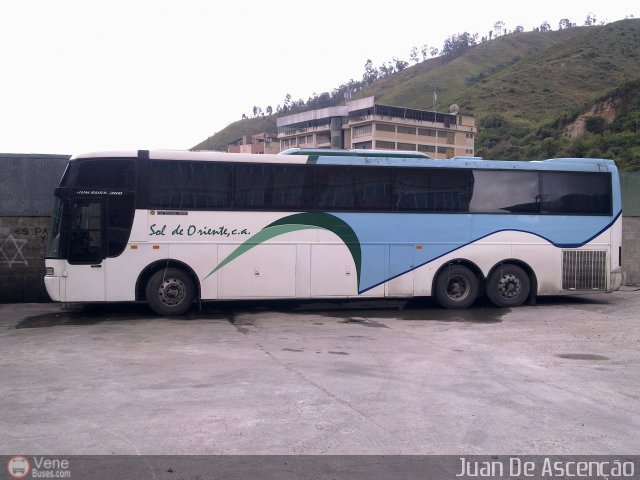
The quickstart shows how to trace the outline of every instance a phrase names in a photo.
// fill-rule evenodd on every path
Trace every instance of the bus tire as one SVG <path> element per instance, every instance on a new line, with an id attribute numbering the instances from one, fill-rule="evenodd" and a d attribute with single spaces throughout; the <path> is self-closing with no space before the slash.
<path id="1" fill-rule="evenodd" d="M 145 292 L 147 302 L 150 308 L 158 314 L 167 316 L 180 315 L 186 312 L 192 305 L 195 295 L 195 290 L 193 281 L 189 275 L 182 270 L 177 268 L 167 268 L 158 271 L 153 274 L 147 283 Z"/>
<path id="2" fill-rule="evenodd" d="M 435 296 L 439 304 L 445 308 L 456 309 L 467 308 L 473 304 L 477 298 L 479 290 L 479 281 L 473 271 L 466 267 L 461 265 L 451 265 L 443 270 L 437 277 L 435 285 Z"/>
<path id="3" fill-rule="evenodd" d="M 515 307 L 524 303 L 529 296 L 531 282 L 529 276 L 521 267 L 511 264 L 505 264 L 497 267 L 490 276 L 486 284 L 486 293 L 491 302 L 498 307 Z"/>

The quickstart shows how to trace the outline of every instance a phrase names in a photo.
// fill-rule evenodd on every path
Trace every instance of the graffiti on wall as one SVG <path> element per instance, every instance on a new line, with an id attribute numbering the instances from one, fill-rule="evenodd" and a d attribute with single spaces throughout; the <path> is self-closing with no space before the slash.
<path id="1" fill-rule="evenodd" d="M 16 238 L 10 230 L 10 229 L 4 227 L 0 227 L 0 266 L 4 266 L 12 268 L 16 265 L 28 265 L 28 261 L 24 258 L 23 249 L 28 241 L 25 239 Z"/>

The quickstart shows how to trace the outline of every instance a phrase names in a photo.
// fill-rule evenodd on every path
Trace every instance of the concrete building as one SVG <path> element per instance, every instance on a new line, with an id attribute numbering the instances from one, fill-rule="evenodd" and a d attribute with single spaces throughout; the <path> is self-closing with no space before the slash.
<path id="1" fill-rule="evenodd" d="M 330 107 L 281 117 L 277 119 L 278 135 L 281 150 L 294 147 L 344 149 L 380 149 L 414 151 L 422 152 L 433 158 L 444 159 L 460 156 L 474 156 L 474 142 L 477 129 L 474 116 L 458 113 L 457 108 L 452 106 L 451 113 L 445 113 L 376 104 L 374 96 L 361 99 L 349 101 L 343 106 Z"/>
<path id="2" fill-rule="evenodd" d="M 280 152 L 280 145 L 276 134 L 266 133 L 267 132 L 254 135 L 245 134 L 242 138 L 235 141 L 228 145 L 228 152 L 231 153 L 268 154 L 275 154 Z"/>

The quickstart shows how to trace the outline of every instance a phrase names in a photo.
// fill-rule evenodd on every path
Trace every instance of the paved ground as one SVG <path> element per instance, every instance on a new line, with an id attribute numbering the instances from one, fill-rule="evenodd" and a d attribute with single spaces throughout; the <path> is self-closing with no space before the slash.
<path id="1" fill-rule="evenodd" d="M 429 301 L 334 304 L 279 302 L 208 304 L 203 312 L 176 319 L 157 318 L 144 305 L 92 306 L 65 310 L 58 304 L 0 305 L 0 452 L 30 454 L 337 454 L 640 454 L 640 291 L 627 289 L 610 295 L 543 299 L 535 306 L 500 310 L 481 305 L 465 311 L 442 310 Z"/>

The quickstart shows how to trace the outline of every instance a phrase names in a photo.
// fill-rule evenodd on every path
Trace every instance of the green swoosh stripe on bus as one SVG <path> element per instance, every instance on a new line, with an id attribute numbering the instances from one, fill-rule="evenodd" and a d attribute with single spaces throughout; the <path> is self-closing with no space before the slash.
<path id="1" fill-rule="evenodd" d="M 325 213 L 302 213 L 284 217 L 272 223 L 250 238 L 237 248 L 217 265 L 203 280 L 207 278 L 240 256 L 256 246 L 277 236 L 294 231 L 316 228 L 322 228 L 336 234 L 345 244 L 350 252 L 355 264 L 358 286 L 360 282 L 361 262 L 361 250 L 359 240 L 352 228 L 344 221 L 332 215 Z"/>

